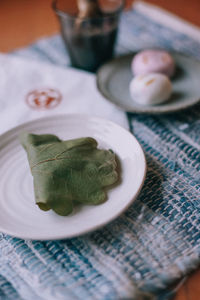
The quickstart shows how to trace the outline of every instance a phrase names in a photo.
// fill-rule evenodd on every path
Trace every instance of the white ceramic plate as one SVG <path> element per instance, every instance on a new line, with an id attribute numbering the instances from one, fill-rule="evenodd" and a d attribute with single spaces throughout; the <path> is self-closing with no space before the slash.
<path id="1" fill-rule="evenodd" d="M 0 136 L 0 231 L 20 238 L 44 240 L 70 238 L 92 231 L 106 224 L 121 214 L 131 204 L 138 194 L 144 182 L 146 167 L 145 158 L 141 147 L 135 137 L 126 130 L 108 120 L 82 115 L 74 115 L 56 116 L 37 120 L 24 124 L 13 129 Z M 33 180 L 30 172 L 26 154 L 19 142 L 18 137 L 19 133 L 24 131 L 39 134 L 49 133 L 58 135 L 61 139 L 69 139 L 90 136 L 97 140 L 100 148 L 111 149 L 116 153 L 119 159 L 121 167 L 121 183 L 108 190 L 108 200 L 103 204 L 96 206 L 83 206 L 78 208 L 69 216 L 63 217 L 56 214 L 52 211 L 45 212 L 40 210 L 35 203 L 33 189 Z"/>
<path id="2" fill-rule="evenodd" d="M 108 62 L 101 67 L 100 68 L 97 73 L 97 86 L 100 92 L 110 101 L 124 110 L 130 112 L 138 113 L 157 114 L 174 112 L 185 109 L 200 102 L 200 90 L 199 83 L 200 65 L 200 61 L 196 59 L 177 52 L 170 52 L 175 61 L 176 65 L 176 72 L 172 79 L 173 92 L 169 100 L 162 104 L 150 106 L 146 105 L 140 105 L 132 100 L 129 91 L 129 84 L 133 77 L 130 66 L 133 58 L 136 53 L 129 54 L 124 56 L 118 57 Z"/>

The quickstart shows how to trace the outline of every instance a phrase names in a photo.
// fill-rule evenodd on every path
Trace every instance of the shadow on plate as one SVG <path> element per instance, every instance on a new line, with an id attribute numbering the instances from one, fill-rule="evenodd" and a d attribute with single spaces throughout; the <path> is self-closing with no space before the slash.
<path id="1" fill-rule="evenodd" d="M 175 73 L 172 77 L 171 79 L 173 83 L 173 81 L 175 81 L 179 80 L 185 77 L 186 74 L 185 74 L 184 70 L 181 66 L 177 65 L 176 68 Z"/>

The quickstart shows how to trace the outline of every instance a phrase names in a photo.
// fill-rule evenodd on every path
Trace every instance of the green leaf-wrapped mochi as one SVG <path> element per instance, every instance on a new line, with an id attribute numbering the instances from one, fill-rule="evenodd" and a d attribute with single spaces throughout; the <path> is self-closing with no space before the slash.
<path id="1" fill-rule="evenodd" d="M 65 216 L 72 212 L 75 203 L 92 204 L 100 204 L 106 200 L 106 194 L 103 188 L 112 184 L 117 181 L 118 177 L 116 170 L 116 165 L 115 154 L 110 150 L 103 150 L 97 149 L 97 144 L 96 140 L 90 137 L 76 139 L 65 141 L 60 140 L 57 136 L 48 134 L 39 135 L 24 133 L 20 135 L 21 143 L 27 153 L 30 167 L 34 180 L 34 189 L 36 202 L 40 209 L 45 210 L 51 209 L 60 215 Z"/>

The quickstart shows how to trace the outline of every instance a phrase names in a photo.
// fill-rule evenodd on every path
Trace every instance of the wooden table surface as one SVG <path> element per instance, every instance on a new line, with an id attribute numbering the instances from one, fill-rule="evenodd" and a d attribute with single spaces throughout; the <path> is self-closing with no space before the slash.
<path id="1" fill-rule="evenodd" d="M 59 27 L 57 21 L 51 8 L 51 0 L 36 0 L 32 1 L 22 0 L 0 0 L 0 52 L 4 52 L 11 51 L 19 47 L 25 46 L 43 36 L 49 35 L 59 32 Z M 200 0 L 147 0 L 147 2 L 158 5 L 174 13 L 200 27 Z M 194 273 L 190 275 L 188 279 L 179 290 L 174 300 L 196 300 L 200 299 L 200 269 Z M 130 7 L 132 0 L 127 0 L 127 7 Z M 69 2 L 74 0 L 65 0 Z"/>

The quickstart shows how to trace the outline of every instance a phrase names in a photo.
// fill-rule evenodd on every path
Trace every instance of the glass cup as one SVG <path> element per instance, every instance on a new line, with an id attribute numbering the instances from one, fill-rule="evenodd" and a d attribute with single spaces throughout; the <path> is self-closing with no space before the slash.
<path id="1" fill-rule="evenodd" d="M 93 72 L 97 70 L 100 65 L 112 58 L 118 30 L 119 18 L 124 6 L 124 0 L 105 0 L 99 1 L 99 6 L 101 10 L 101 15 L 94 17 L 81 18 L 78 14 L 74 13 L 74 14 L 66 12 L 66 10 L 59 8 L 59 0 L 54 0 L 52 5 L 55 12 L 58 17 L 60 24 L 62 37 L 70 57 L 72 66 L 78 68 Z"/>

